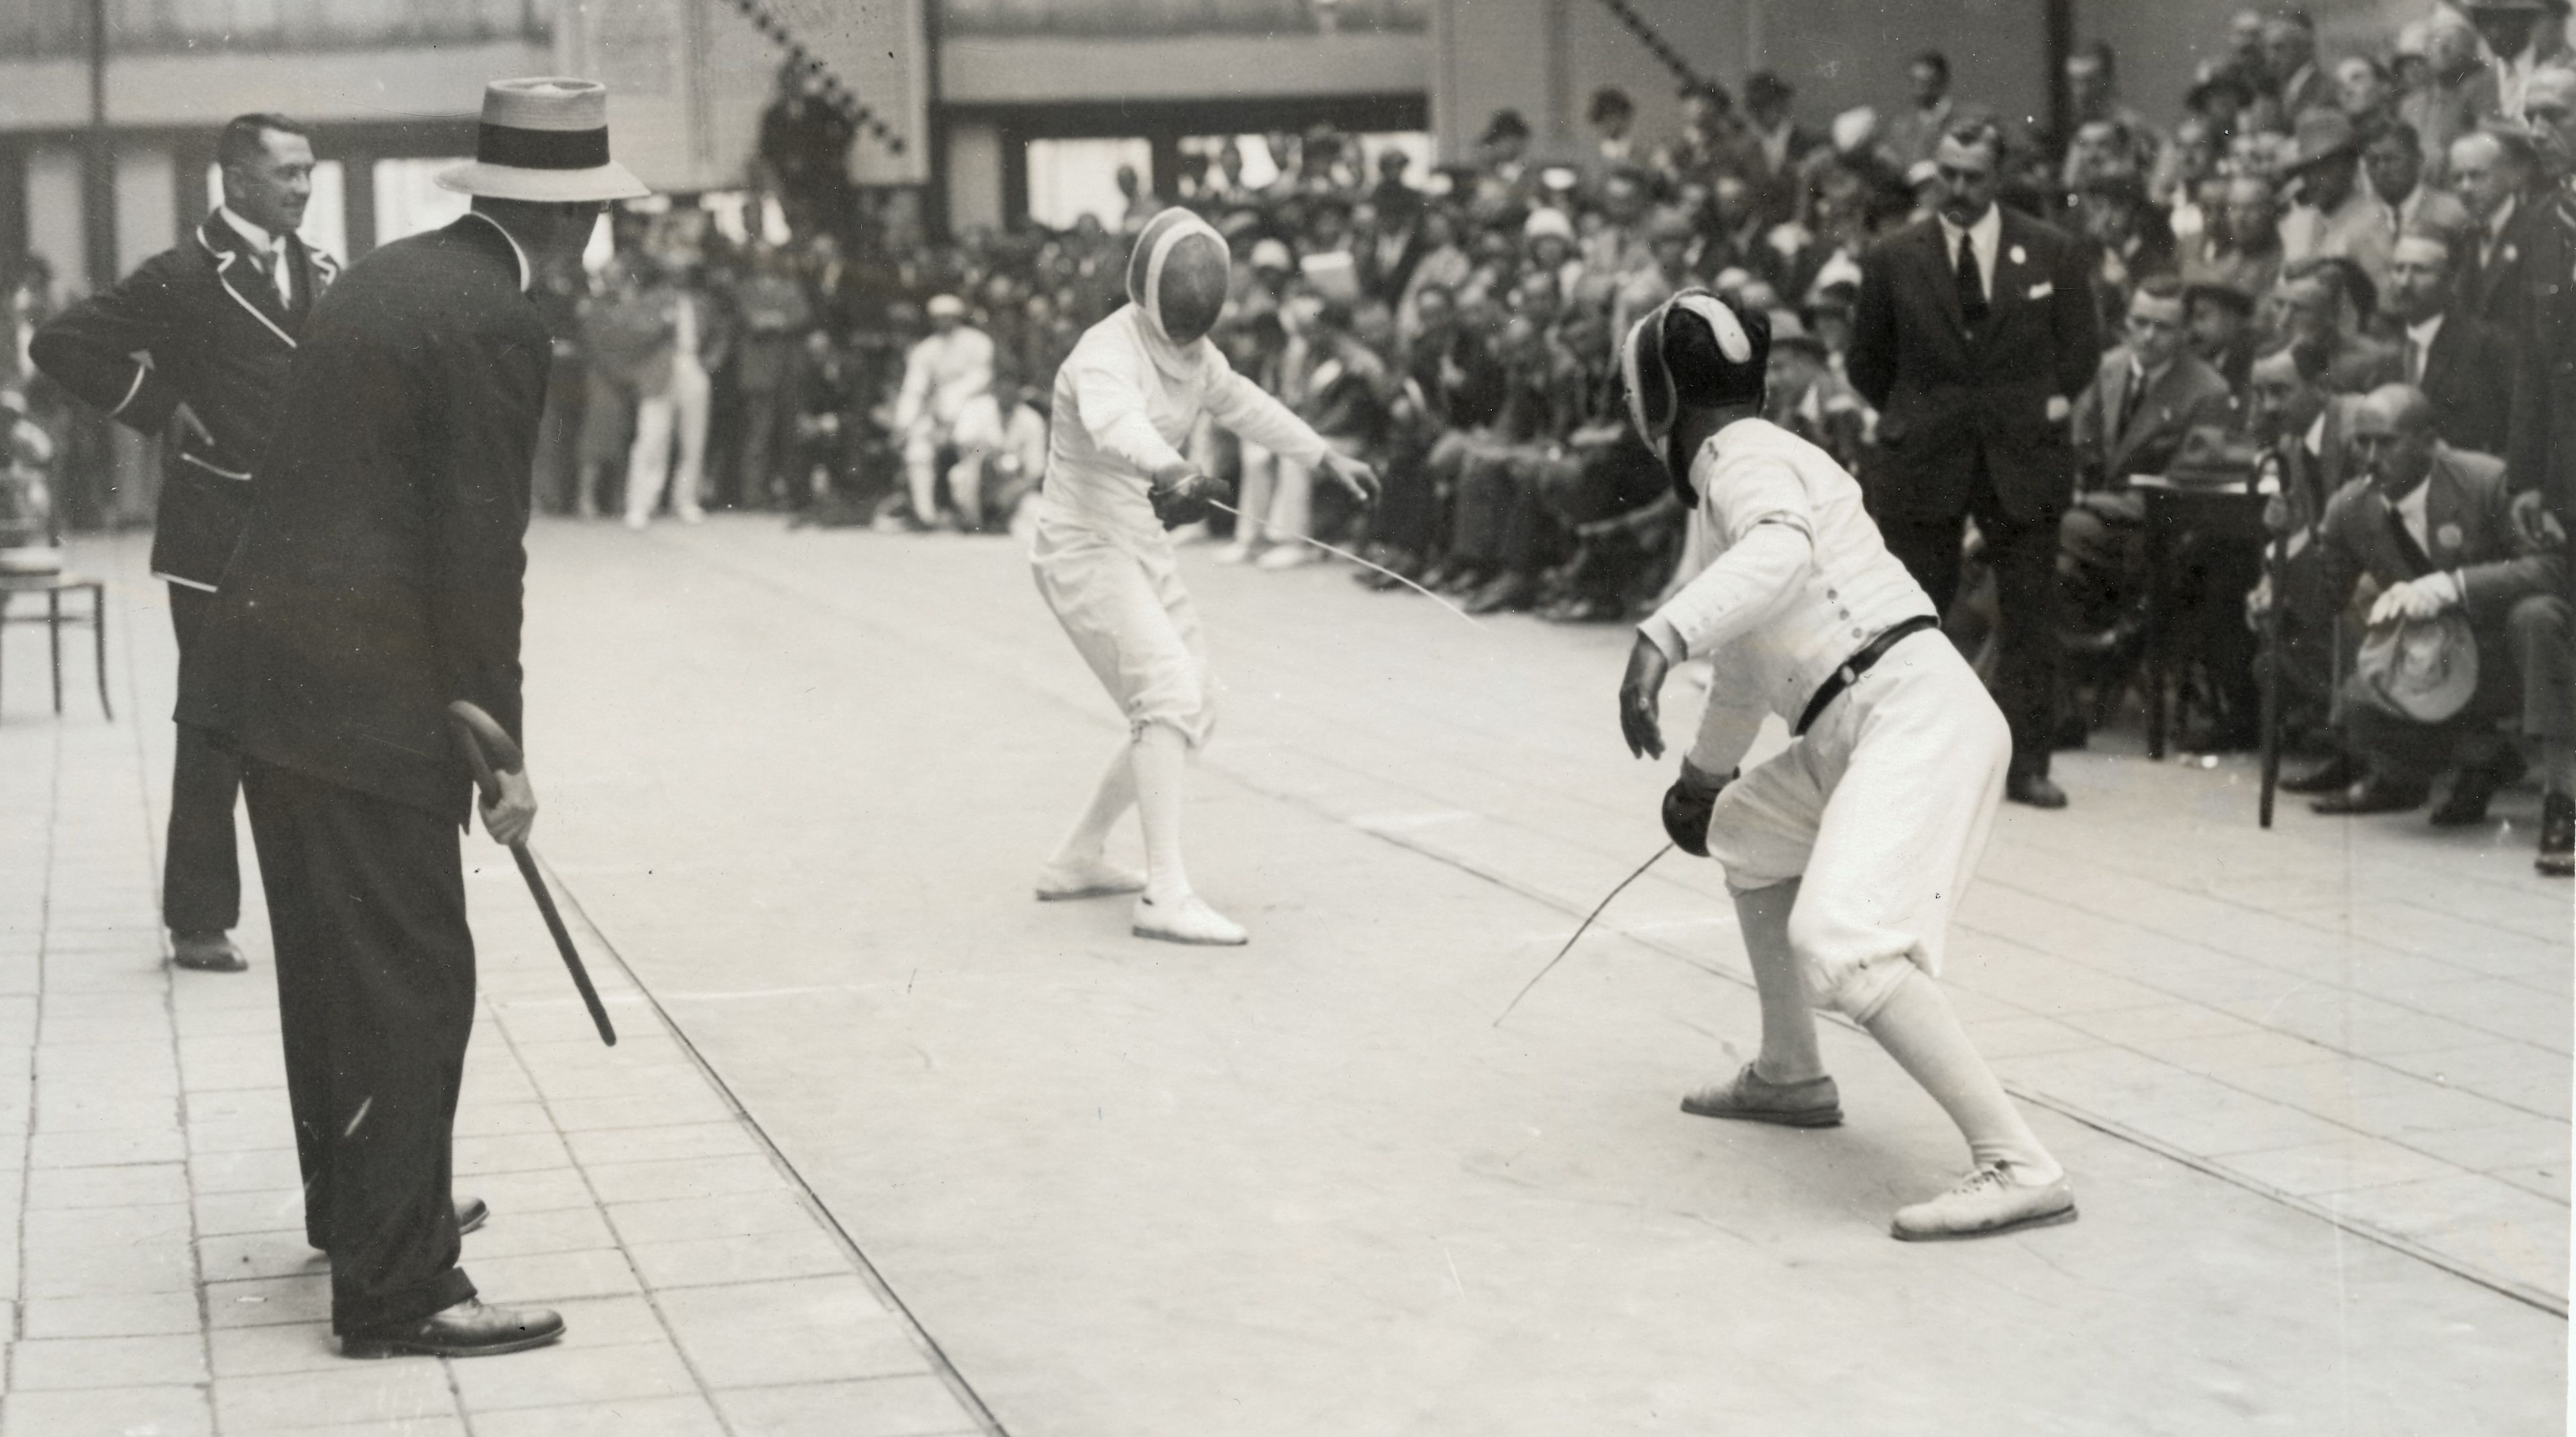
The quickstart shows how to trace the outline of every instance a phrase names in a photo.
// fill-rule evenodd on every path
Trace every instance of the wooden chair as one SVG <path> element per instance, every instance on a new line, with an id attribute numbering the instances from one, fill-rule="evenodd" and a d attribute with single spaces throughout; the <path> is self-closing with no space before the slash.
<path id="1" fill-rule="evenodd" d="M 0 574 L 0 635 L 8 623 L 45 623 L 48 629 L 54 713 L 61 714 L 63 705 L 62 627 L 67 623 L 92 627 L 96 681 L 103 714 L 112 722 L 113 714 L 106 673 L 105 582 L 69 573 L 45 574 Z M 42 616 L 21 617 L 8 612 L 12 602 L 19 594 L 42 594 L 47 608 Z M 90 603 L 87 617 L 64 614 L 63 594 L 86 590 Z"/>

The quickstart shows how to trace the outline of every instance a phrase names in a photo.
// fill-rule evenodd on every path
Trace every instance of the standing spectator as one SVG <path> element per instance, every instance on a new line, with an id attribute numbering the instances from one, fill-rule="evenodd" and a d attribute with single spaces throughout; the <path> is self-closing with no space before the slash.
<path id="1" fill-rule="evenodd" d="M 1479 140 L 1480 171 L 1476 186 L 1476 200 L 1485 204 L 1529 203 L 1537 189 L 1538 174 L 1526 157 L 1531 137 L 1529 127 L 1516 108 L 1495 110 Z"/>
<path id="2" fill-rule="evenodd" d="M 2352 121 L 2357 131 L 2367 136 L 2397 119 L 2398 93 L 2388 67 L 2373 56 L 2356 54 L 2344 57 L 2335 66 L 2335 105 Z"/>
<path id="3" fill-rule="evenodd" d="M 2491 58 L 2496 114 L 2509 121 L 2527 121 L 2527 93 L 2534 77 L 2544 69 L 2559 66 L 2571 57 L 2565 30 L 2569 7 L 2565 0 L 2472 0 L 2464 7 L 2485 41 Z"/>
<path id="4" fill-rule="evenodd" d="M 892 426 L 900 441 L 911 502 L 913 528 L 925 529 L 943 521 L 937 497 L 941 453 L 952 441 L 952 430 L 967 401 L 992 389 L 994 378 L 994 348 L 990 337 L 967 322 L 964 302 L 952 294 L 933 297 L 926 308 L 932 332 L 913 345 L 907 356 Z"/>
<path id="5" fill-rule="evenodd" d="M 634 436 L 629 452 L 625 496 L 625 523 L 631 530 L 646 528 L 668 489 L 672 510 L 685 524 L 703 522 L 702 488 L 711 388 L 703 347 L 711 322 L 703 300 L 675 276 L 650 259 L 642 261 L 646 278 L 634 301 L 645 314 L 662 316 L 670 338 L 651 376 L 660 382 L 638 384 Z"/>
<path id="6" fill-rule="evenodd" d="M 1801 177 L 1806 158 L 1826 144 L 1826 139 L 1796 122 L 1792 109 L 1795 88 L 1773 70 L 1758 70 L 1746 78 L 1745 92 L 1749 127 L 1739 147 L 1741 170 L 1755 190 L 1758 212 L 1771 224 L 1785 223 L 1797 217 L 1802 191 Z"/>
<path id="7" fill-rule="evenodd" d="M 838 232 L 852 222 L 847 156 L 857 131 L 853 120 L 826 97 L 821 70 L 807 65 L 800 56 L 780 66 L 775 96 L 760 118 L 755 152 L 764 178 L 778 195 L 792 231 L 801 236 Z"/>
<path id="8" fill-rule="evenodd" d="M 228 122 L 217 141 L 223 200 L 183 243 L 148 260 L 122 282 L 65 310 L 31 334 L 28 357 L 68 393 L 148 437 L 165 437 L 163 485 L 149 566 L 168 588 L 172 624 L 183 666 L 197 646 L 252 503 L 253 484 L 273 444 L 276 400 L 315 302 L 339 274 L 339 264 L 298 238 L 315 162 L 308 130 L 280 115 L 251 113 Z M 240 883 L 233 807 L 241 773 L 236 757 L 184 723 L 178 730 L 163 882 L 163 913 L 176 965 L 207 971 L 243 971 L 248 965 L 228 934 L 239 918 Z"/>
<path id="9" fill-rule="evenodd" d="M 2430 234 L 2452 244 L 2472 227 L 2468 213 L 2457 197 L 2422 182 L 2427 160 L 2417 132 L 2404 122 L 2389 122 L 2373 133 L 2363 148 L 2363 160 L 2373 196 L 2381 208 L 2381 226 L 2392 248 L 2400 237 L 2412 233 Z M 2385 265 L 2375 279 L 2386 280 Z"/>
<path id="10" fill-rule="evenodd" d="M 2444 7 L 2435 9 L 2426 22 L 2426 76 L 2422 86 L 2407 94 L 2398 104 L 2398 118 L 2416 129 L 2428 161 L 2423 183 L 2438 186 L 2454 183 L 2448 161 L 2455 142 L 2473 131 L 2495 109 L 2494 79 L 2482 60 L 2481 42 L 2474 26 L 2456 11 Z"/>
<path id="11" fill-rule="evenodd" d="M 742 325 L 734 378 L 741 397 L 742 417 L 735 468 L 738 490 L 745 504 L 761 508 L 781 502 L 789 485 L 782 463 L 789 445 L 793 412 L 793 375 L 804 334 L 811 322 L 811 309 L 783 251 L 761 244 L 750 255 L 750 270 L 736 298 Z"/>
<path id="12" fill-rule="evenodd" d="M 604 272 L 602 290 L 585 305 L 581 314 L 581 343 L 586 359 L 577 510 L 585 518 L 595 516 L 604 506 L 598 489 L 613 465 L 632 464 L 637 417 L 644 397 L 667 391 L 677 329 L 670 305 L 656 302 L 645 283 L 645 260 L 629 252 L 613 258 Z"/>
<path id="13" fill-rule="evenodd" d="M 449 702 L 469 700 L 518 742 L 529 467 L 550 360 L 548 337 L 527 295 L 534 270 L 578 256 L 605 202 L 645 192 L 608 154 L 604 88 L 578 79 L 497 81 L 486 90 L 477 160 L 438 179 L 473 196 L 473 210 L 447 227 L 381 247 L 358 263 L 316 308 L 278 402 L 278 428 L 220 598 L 183 670 L 176 716 L 237 748 L 276 949 L 282 1042 L 309 1241 L 329 1254 L 332 1327 L 345 1357 L 474 1356 L 532 1349 L 562 1335 L 555 1312 L 486 1308 L 459 1264 L 462 1218 L 451 1194 L 454 1124 L 478 1004 L 459 831 L 473 806 L 473 785 L 449 735 Z M 526 768 L 506 770 L 480 817 L 496 843 L 524 843 L 539 809 Z"/>
<path id="14" fill-rule="evenodd" d="M 1733 114 L 1732 96 L 1715 81 L 1685 82 L 1679 92 L 1681 123 L 1679 133 L 1658 152 L 1657 168 L 1680 183 L 1713 183 L 1719 172 L 1731 166 L 1742 127 Z"/>
<path id="15" fill-rule="evenodd" d="M 2384 275 L 2388 249 L 2393 241 L 2378 202 L 2360 182 L 2360 151 L 2351 122 L 2337 110 L 2312 109 L 2300 115 L 2297 125 L 2297 151 L 2289 169 L 2297 184 L 2297 201 L 2280 221 L 2281 248 L 2286 265 L 2321 256 L 2350 257 L 2376 282 Z"/>
<path id="16" fill-rule="evenodd" d="M 2290 267 L 2273 297 L 2285 346 L 2295 354 L 2303 370 L 2318 377 L 2331 393 L 2362 393 L 2395 380 L 2398 373 L 2398 347 L 2372 338 L 2367 332 L 2376 313 L 2376 291 L 2350 260 L 2320 257 Z"/>
<path id="17" fill-rule="evenodd" d="M 2001 130 L 1989 119 L 1954 124 L 1935 156 L 1945 193 L 1940 213 L 1873 247 L 1865 260 L 1848 371 L 1855 387 L 1881 415 L 1878 432 L 1885 454 L 1871 504 L 1891 548 L 1945 612 L 1959 587 L 1962 522 L 1974 518 L 1997 580 L 2002 654 L 1997 686 L 2015 740 L 2006 797 L 2040 807 L 2063 807 L 2067 797 L 2047 776 L 2058 659 L 2055 564 L 2059 521 L 2073 494 L 2074 462 L 2066 428 L 2073 397 L 2091 381 L 2102 349 L 2082 245 L 2067 235 L 1996 204 L 2005 153 Z"/>
<path id="18" fill-rule="evenodd" d="M 2305 9 L 2282 9 L 2265 19 L 2262 26 L 2263 70 L 2267 80 L 2268 100 L 2255 128 L 2289 132 L 2309 110 L 2334 104 L 2331 83 L 2316 64 L 2314 20 Z"/>
<path id="19" fill-rule="evenodd" d="M 1605 171 L 1634 165 L 1640 158 L 1633 132 L 1635 116 L 1634 104 L 1626 91 L 1615 86 L 1605 86 L 1595 91 L 1588 104 L 1586 119 L 1595 131 L 1592 159 Z"/>
<path id="20" fill-rule="evenodd" d="M 2514 366 L 2510 336 L 2454 302 L 2452 244 L 2435 234 L 2411 234 L 2396 244 L 2386 304 L 2400 347 L 2399 381 L 2425 391 L 2435 408 L 2437 435 L 2449 447 L 2500 456 L 2506 447 Z"/>
<path id="21" fill-rule="evenodd" d="M 2509 328 L 2518 321 L 2522 300 L 2522 254 L 2516 238 L 2517 224 L 2539 170 L 2531 138 L 2518 130 L 2484 129 L 2465 134 L 2452 143 L 2450 168 L 2458 197 L 2471 219 L 2471 230 L 2461 243 L 2460 298 L 2467 312 Z"/>
<path id="22" fill-rule="evenodd" d="M 2536 193 L 2515 229 L 2522 254 L 2521 320 L 2508 445 L 2508 470 L 2517 488 L 2533 490 L 2557 527 L 2562 573 L 2570 567 L 2564 551 L 2567 535 L 2576 534 L 2576 283 L 2576 189 L 2576 71 L 2552 66 L 2531 77 L 2522 108 L 2548 188 Z M 2555 877 L 2576 870 L 2576 768 L 2566 734 L 2545 752 L 2548 768 L 2537 866 Z M 2555 701 L 2567 707 L 2568 695 L 2561 691 Z"/>
<path id="23" fill-rule="evenodd" d="M 1901 168 L 1910 170 L 1914 165 L 1931 160 L 1939 139 L 1953 118 L 1955 105 L 1950 93 L 1951 79 L 1950 64 L 1944 51 L 1929 48 L 1915 55 L 1909 65 L 1912 104 L 1890 125 L 1886 146 Z"/>
<path id="24" fill-rule="evenodd" d="M 542 313 L 553 344 L 543 415 L 533 461 L 532 492 L 534 506 L 541 512 L 560 515 L 575 513 L 582 490 L 581 437 L 587 363 L 580 342 L 582 308 L 588 298 L 589 276 L 577 258 L 571 262 L 552 265 L 537 275 L 532 296 Z"/>

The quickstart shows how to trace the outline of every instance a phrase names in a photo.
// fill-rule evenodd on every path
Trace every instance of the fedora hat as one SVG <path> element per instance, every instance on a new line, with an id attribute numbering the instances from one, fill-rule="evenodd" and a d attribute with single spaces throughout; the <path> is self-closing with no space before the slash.
<path id="1" fill-rule="evenodd" d="M 2354 154 L 2357 148 L 2357 136 L 2351 121 L 2342 111 L 2318 105 L 2303 112 L 2297 117 L 2295 128 L 2295 153 L 2286 167 L 2295 172 L 2332 159 Z"/>
<path id="2" fill-rule="evenodd" d="M 492 81 L 485 90 L 474 161 L 440 173 L 435 181 L 445 189 L 492 198 L 547 203 L 600 202 L 639 198 L 652 192 L 627 169 L 610 158 L 605 86 L 579 78 L 540 77 Z"/>
<path id="3" fill-rule="evenodd" d="M 2166 482 L 2173 487 L 2206 490 L 2249 485 L 2256 475 L 2260 452 L 2253 440 L 2216 424 L 2191 426 L 2165 473 Z"/>
<path id="4" fill-rule="evenodd" d="M 2364 639 L 2356 660 L 2355 677 L 2373 702 L 2384 710 L 2423 724 L 2446 722 L 2467 706 L 2479 683 L 2477 642 L 2467 617 L 2455 607 L 2428 619 L 2402 619 L 2372 629 Z"/>

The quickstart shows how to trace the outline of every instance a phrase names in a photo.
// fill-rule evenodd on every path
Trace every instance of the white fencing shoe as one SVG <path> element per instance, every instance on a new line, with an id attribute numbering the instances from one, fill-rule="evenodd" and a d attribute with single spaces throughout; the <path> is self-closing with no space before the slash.
<path id="1" fill-rule="evenodd" d="M 1132 912 L 1132 931 L 1135 936 L 1185 944 L 1213 946 L 1239 946 L 1248 943 L 1248 933 L 1239 925 L 1221 915 L 1193 893 L 1161 904 L 1146 896 L 1139 896 Z"/>
<path id="2" fill-rule="evenodd" d="M 1111 862 L 1104 857 L 1096 857 L 1088 861 L 1074 864 L 1049 863 L 1040 870 L 1034 894 L 1040 902 L 1056 902 L 1140 892 L 1146 887 L 1146 874 Z"/>
<path id="3" fill-rule="evenodd" d="M 2063 1173 L 2044 1183 L 2023 1183 L 2008 1171 L 2009 1164 L 1983 1167 L 1955 1188 L 1930 1200 L 1901 1208 L 1894 1216 L 1891 1235 L 1906 1242 L 1982 1237 L 2076 1220 L 2077 1212 L 2070 1185 Z"/>

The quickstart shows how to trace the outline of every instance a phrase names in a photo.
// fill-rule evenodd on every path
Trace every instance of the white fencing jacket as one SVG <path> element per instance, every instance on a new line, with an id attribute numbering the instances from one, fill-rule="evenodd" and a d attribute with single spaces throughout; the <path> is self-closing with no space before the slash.
<path id="1" fill-rule="evenodd" d="M 1938 617 L 1928 596 L 1890 552 L 1866 512 L 1858 483 L 1823 450 L 1765 420 L 1748 419 L 1729 424 L 1706 442 L 1691 463 L 1708 562 L 1639 627 L 1670 661 L 1707 657 L 1713 662 L 1708 709 L 1687 761 L 1703 773 L 1722 775 L 1734 770 L 1753 741 L 1766 710 L 1794 724 L 1816 691 L 1848 658 L 1883 630 L 1913 617 Z"/>
<path id="2" fill-rule="evenodd" d="M 1177 347 L 1154 330 L 1140 308 L 1131 302 L 1086 331 L 1058 372 L 1053 392 L 1053 417 L 1041 520 L 1159 546 L 1168 542 L 1147 498 L 1152 471 L 1184 459 L 1179 449 L 1202 414 L 1254 444 L 1293 459 L 1318 462 L 1329 447 L 1307 423 L 1234 369 L 1208 339 Z"/>

